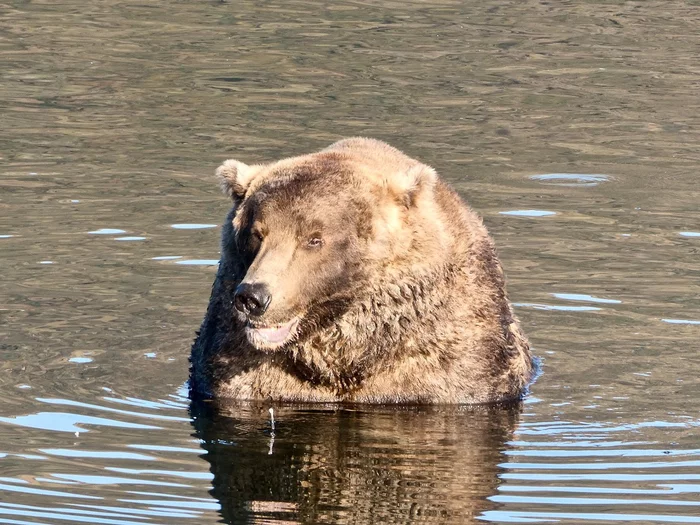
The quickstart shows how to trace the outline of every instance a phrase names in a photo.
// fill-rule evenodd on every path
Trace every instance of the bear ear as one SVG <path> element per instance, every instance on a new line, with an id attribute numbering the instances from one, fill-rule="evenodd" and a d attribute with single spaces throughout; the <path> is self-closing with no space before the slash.
<path id="1" fill-rule="evenodd" d="M 392 195 L 397 201 L 408 209 L 416 205 L 417 201 L 422 196 L 430 195 L 438 177 L 436 171 L 432 168 L 426 165 L 419 163 L 386 179 L 386 185 Z"/>
<path id="2" fill-rule="evenodd" d="M 216 169 L 216 174 L 222 191 L 233 200 L 242 199 L 255 175 L 257 170 L 254 168 L 234 159 L 229 159 Z"/>

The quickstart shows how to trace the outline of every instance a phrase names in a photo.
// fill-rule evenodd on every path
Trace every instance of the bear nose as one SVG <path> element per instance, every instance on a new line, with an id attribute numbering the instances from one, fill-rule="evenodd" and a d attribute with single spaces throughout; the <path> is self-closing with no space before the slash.
<path id="1" fill-rule="evenodd" d="M 271 295 L 268 290 L 266 285 L 259 283 L 241 283 L 236 289 L 234 297 L 234 306 L 240 312 L 252 316 L 260 316 L 266 312 L 271 300 Z"/>

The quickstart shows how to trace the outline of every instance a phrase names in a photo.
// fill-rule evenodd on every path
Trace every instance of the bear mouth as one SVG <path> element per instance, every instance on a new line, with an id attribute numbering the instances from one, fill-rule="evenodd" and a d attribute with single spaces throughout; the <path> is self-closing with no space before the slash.
<path id="1" fill-rule="evenodd" d="M 282 346 L 291 340 L 296 335 L 296 331 L 300 318 L 296 317 L 285 323 L 270 325 L 270 326 L 253 323 L 249 320 L 245 328 L 246 336 L 251 344 L 256 347 L 262 349 L 275 349 Z"/>

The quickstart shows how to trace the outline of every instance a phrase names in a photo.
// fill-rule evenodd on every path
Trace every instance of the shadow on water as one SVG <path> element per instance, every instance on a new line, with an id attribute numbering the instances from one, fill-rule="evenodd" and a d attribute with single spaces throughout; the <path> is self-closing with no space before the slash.
<path id="1" fill-rule="evenodd" d="M 226 523 L 257 523 L 279 520 L 286 523 L 405 523 L 409 521 L 467 523 L 494 505 L 486 499 L 496 493 L 506 443 L 511 439 L 521 412 L 521 405 L 505 407 L 379 408 L 344 409 L 311 407 L 283 407 L 275 412 L 276 430 L 271 429 L 267 404 L 216 404 L 196 402 L 190 407 L 194 426 L 214 478 L 212 494 L 221 503 L 221 513 Z"/>

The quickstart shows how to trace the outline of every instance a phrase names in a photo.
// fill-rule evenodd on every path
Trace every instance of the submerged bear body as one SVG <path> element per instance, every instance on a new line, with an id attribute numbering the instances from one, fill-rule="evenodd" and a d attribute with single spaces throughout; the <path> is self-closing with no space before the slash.
<path id="1" fill-rule="evenodd" d="M 503 272 L 492 241 L 478 216 L 430 168 L 377 140 L 357 138 L 343 140 L 320 152 L 252 167 L 229 159 L 217 171 L 222 187 L 234 203 L 223 227 L 220 263 L 205 319 L 192 348 L 190 386 L 193 394 L 236 399 L 317 402 L 385 403 L 486 403 L 519 399 L 534 373 L 529 346 L 507 298 Z"/>

